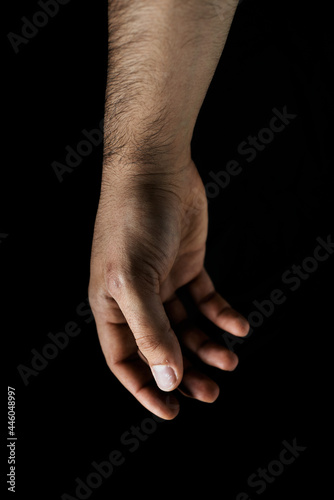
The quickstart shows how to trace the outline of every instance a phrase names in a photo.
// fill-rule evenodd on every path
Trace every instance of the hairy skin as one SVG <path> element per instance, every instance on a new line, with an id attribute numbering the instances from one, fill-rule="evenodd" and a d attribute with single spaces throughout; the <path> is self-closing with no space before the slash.
<path id="1" fill-rule="evenodd" d="M 217 326 L 237 336 L 247 335 L 249 328 L 247 321 L 220 296 L 203 266 L 208 226 L 207 200 L 203 183 L 191 158 L 190 143 L 197 116 L 226 40 L 237 2 L 222 0 L 211 2 L 203 0 L 115 0 L 109 4 L 109 63 L 106 95 L 103 175 L 92 248 L 89 297 L 102 349 L 109 367 L 124 386 L 150 411 L 165 419 L 175 418 L 179 410 L 179 403 L 171 391 L 178 388 L 183 394 L 205 402 L 212 402 L 218 397 L 219 387 L 214 381 L 191 365 L 183 353 L 184 346 L 206 363 L 224 370 L 233 370 L 238 362 L 236 355 L 213 341 L 195 325 L 189 324 L 185 308 L 175 292 L 185 284 L 200 311 Z"/>

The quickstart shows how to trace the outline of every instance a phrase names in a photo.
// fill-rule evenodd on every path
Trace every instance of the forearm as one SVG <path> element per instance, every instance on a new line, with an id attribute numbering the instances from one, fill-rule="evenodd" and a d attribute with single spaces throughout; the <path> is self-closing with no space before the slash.
<path id="1" fill-rule="evenodd" d="M 217 65 L 226 40 L 237 4 L 236 0 L 110 0 L 108 17 L 109 31 L 109 55 L 105 110 L 105 131 L 104 164 L 116 163 L 125 159 L 146 163 L 155 162 L 155 156 L 172 155 L 176 158 L 189 153 L 191 139 L 197 116 Z"/>

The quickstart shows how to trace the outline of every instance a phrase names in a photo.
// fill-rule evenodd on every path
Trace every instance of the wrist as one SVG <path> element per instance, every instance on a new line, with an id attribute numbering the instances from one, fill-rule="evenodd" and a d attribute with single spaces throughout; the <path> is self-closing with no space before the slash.
<path id="1" fill-rule="evenodd" d="M 184 127 L 182 131 L 182 123 L 178 123 L 165 125 L 162 120 L 151 117 L 150 123 L 143 124 L 135 130 L 129 125 L 124 129 L 121 125 L 114 122 L 111 126 L 104 127 L 103 171 L 109 171 L 124 175 L 138 173 L 169 173 L 178 172 L 188 165 L 191 161 L 191 144 L 192 132 Z M 129 124 L 131 124 L 131 119 L 129 119 Z"/>

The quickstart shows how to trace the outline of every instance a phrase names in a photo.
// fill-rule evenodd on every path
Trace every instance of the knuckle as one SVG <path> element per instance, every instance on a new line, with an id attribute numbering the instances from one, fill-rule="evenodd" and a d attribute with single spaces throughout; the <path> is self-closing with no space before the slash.
<path id="1" fill-rule="evenodd" d="M 105 280 L 106 288 L 109 294 L 116 299 L 125 293 L 129 293 L 130 292 L 138 294 L 143 290 L 150 291 L 155 291 L 157 288 L 157 280 L 148 273 L 143 272 L 143 268 L 138 266 L 136 267 L 130 265 L 122 267 L 122 269 L 108 268 L 105 274 Z"/>
<path id="2" fill-rule="evenodd" d="M 114 373 L 114 369 L 117 361 L 116 360 L 114 353 L 111 351 L 104 353 L 104 355 L 105 361 L 109 369 Z"/>
<path id="3" fill-rule="evenodd" d="M 123 290 L 127 288 L 131 281 L 129 274 L 125 271 L 121 269 L 117 268 L 113 265 L 108 265 L 105 272 L 105 282 L 106 288 L 109 294 L 113 297 L 119 296 L 123 291 Z"/>
<path id="4" fill-rule="evenodd" d="M 124 282 L 125 282 L 123 273 L 119 270 L 115 270 L 114 267 L 108 266 L 105 273 L 105 279 L 107 286 L 107 287 L 110 291 L 112 290 L 116 290 L 124 286 Z"/>
<path id="5" fill-rule="evenodd" d="M 159 339 L 155 336 L 153 335 L 148 334 L 144 335 L 137 337 L 136 336 L 136 341 L 137 345 L 140 350 L 140 351 L 144 352 L 149 355 L 155 353 L 161 346 Z"/>

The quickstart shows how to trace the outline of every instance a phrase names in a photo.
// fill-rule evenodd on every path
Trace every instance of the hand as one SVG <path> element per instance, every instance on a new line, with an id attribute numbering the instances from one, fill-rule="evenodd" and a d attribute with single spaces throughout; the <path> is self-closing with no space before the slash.
<path id="1" fill-rule="evenodd" d="M 233 370 L 238 364 L 238 357 L 226 348 L 212 340 L 195 325 L 188 324 L 186 309 L 176 294 L 177 289 L 186 285 L 200 312 L 220 328 L 238 336 L 245 336 L 249 329 L 249 323 L 220 296 L 203 266 L 208 223 L 206 194 L 202 181 L 193 162 L 188 158 L 174 168 L 141 170 L 127 167 L 109 170 L 102 185 L 100 201 L 96 221 L 92 250 L 89 297 L 103 353 L 111 370 L 121 382 L 148 410 L 165 419 L 174 418 L 180 409 L 175 396 L 165 394 L 177 388 L 183 393 L 204 402 L 212 402 L 218 397 L 219 387 L 213 380 L 196 369 L 181 352 L 184 347 L 193 352 L 205 363 L 223 370 Z"/>

